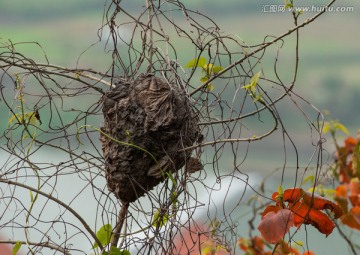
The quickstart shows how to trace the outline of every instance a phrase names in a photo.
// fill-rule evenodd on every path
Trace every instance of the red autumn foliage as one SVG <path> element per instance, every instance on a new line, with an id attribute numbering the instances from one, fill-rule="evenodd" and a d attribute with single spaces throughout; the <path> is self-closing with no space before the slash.
<path id="1" fill-rule="evenodd" d="M 298 250 L 291 246 L 287 243 L 281 240 L 274 251 L 272 247 L 269 247 L 269 245 L 265 245 L 266 241 L 262 238 L 258 236 L 255 236 L 250 239 L 240 238 L 238 241 L 238 245 L 241 250 L 245 252 L 245 254 L 262 255 L 286 255 L 291 254 L 296 255 L 300 255 L 300 252 Z M 302 254 L 305 255 L 316 255 L 311 251 L 306 251 Z M 268 250 L 264 249 L 268 247 L 269 248 Z"/>
<path id="2" fill-rule="evenodd" d="M 281 240 L 288 231 L 291 226 L 299 227 L 303 224 L 311 224 L 321 232 L 327 236 L 332 233 L 335 225 L 331 219 L 326 214 L 320 211 L 327 209 L 334 213 L 335 218 L 342 216 L 343 212 L 341 207 L 337 204 L 324 198 L 315 195 L 307 192 L 300 188 L 286 189 L 282 195 L 277 192 L 273 193 L 272 198 L 276 200 L 276 205 L 270 205 L 265 208 L 262 218 L 258 228 L 265 240 L 271 243 L 275 243 Z M 287 207 L 285 204 L 287 201 Z"/>
<path id="3" fill-rule="evenodd" d="M 299 227 L 303 224 L 310 224 L 317 228 L 319 231 L 327 236 L 332 233 L 333 229 L 334 229 L 335 225 L 331 219 L 325 214 L 319 210 L 314 209 L 310 207 L 307 204 L 299 202 L 294 204 L 289 203 L 289 207 L 294 214 L 294 225 L 298 227 Z"/>
<path id="4" fill-rule="evenodd" d="M 351 208 L 350 211 L 341 218 L 342 223 L 354 229 L 360 230 L 360 208 L 358 207 L 354 208 Z"/>
<path id="5" fill-rule="evenodd" d="M 360 206 L 360 183 L 358 179 L 352 179 L 348 185 L 350 193 L 349 195 L 349 199 L 352 205 L 353 206 L 355 207 Z"/>
<path id="6" fill-rule="evenodd" d="M 335 191 L 335 199 L 340 206 L 341 206 L 345 213 L 341 218 L 342 223 L 346 225 L 351 228 L 355 229 L 360 230 L 360 182 L 358 178 L 353 178 L 350 182 L 338 186 Z M 351 207 L 349 211 L 349 206 Z"/>
<path id="7" fill-rule="evenodd" d="M 359 182 L 360 174 L 360 142 L 359 138 L 349 137 L 344 141 L 344 147 L 339 147 L 336 155 L 337 171 L 338 169 L 339 180 L 342 184 L 336 187 L 335 192 L 335 198 L 336 202 L 340 205 L 344 212 L 340 219 L 341 219 L 342 223 L 346 225 L 351 228 L 355 229 L 360 230 L 360 180 Z"/>
<path id="8" fill-rule="evenodd" d="M 240 249 L 244 251 L 249 254 L 257 254 L 261 255 L 266 254 L 264 250 L 265 246 L 264 245 L 264 241 L 261 237 L 257 236 L 256 236 L 250 239 L 240 238 L 237 243 Z"/>
<path id="9" fill-rule="evenodd" d="M 345 183 L 349 183 L 351 179 L 356 177 L 360 177 L 360 174 L 358 168 L 360 159 L 359 156 L 359 140 L 355 138 L 351 137 L 348 137 L 344 142 L 345 145 L 342 147 L 338 147 L 338 148 L 335 161 L 337 163 L 338 169 L 339 181 Z"/>

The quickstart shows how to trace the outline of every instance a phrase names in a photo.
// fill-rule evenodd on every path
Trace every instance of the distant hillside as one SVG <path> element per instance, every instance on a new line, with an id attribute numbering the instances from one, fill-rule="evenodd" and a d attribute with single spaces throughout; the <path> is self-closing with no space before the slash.
<path id="1" fill-rule="evenodd" d="M 297 86 L 299 93 L 309 100 L 321 110 L 328 109 L 339 119 L 348 125 L 352 125 L 356 129 L 360 128 L 360 120 L 353 117 L 352 110 L 360 108 L 359 94 L 360 80 L 358 73 L 360 66 L 360 34 L 358 33 L 360 2 L 342 0 L 337 6 L 354 6 L 354 12 L 344 13 L 327 13 L 315 23 L 301 30 L 300 41 L 300 73 Z M 0 38 L 4 40 L 11 39 L 12 42 L 39 42 L 47 53 L 50 61 L 60 65 L 79 66 L 105 69 L 111 58 L 104 50 L 105 42 L 99 42 L 98 31 L 101 26 L 105 1 L 97 0 L 56 1 L 42 0 L 30 1 L 18 0 L 0 0 Z M 234 33 L 249 44 L 261 42 L 266 35 L 278 35 L 287 31 L 293 24 L 290 13 L 263 13 L 264 6 L 284 4 L 284 0 L 256 0 L 250 1 L 228 0 L 221 1 L 209 0 L 184 0 L 183 2 L 188 8 L 205 13 L 218 23 L 225 33 Z M 282 75 L 286 76 L 288 67 L 287 62 L 291 63 L 294 53 L 291 38 L 287 38 L 287 44 L 281 49 Z M 24 53 L 38 59 L 44 61 L 41 50 L 29 45 L 24 45 L 18 48 Z M 145 4 L 145 0 L 123 0 L 124 7 L 133 13 L 137 13 L 136 7 L 141 3 Z M 185 64 L 187 60 L 192 58 L 193 50 L 182 49 L 180 63 Z M 300 6 L 310 6 L 314 4 L 313 0 L 294 1 Z M 303 20 L 316 13 L 304 13 L 299 20 Z M 317 6 L 323 6 L 327 1 L 316 1 Z M 98 43 L 82 55 L 83 51 L 96 42 Z M 165 5 L 170 6 L 164 1 L 159 1 Z M 77 62 L 80 55 L 81 59 Z"/>

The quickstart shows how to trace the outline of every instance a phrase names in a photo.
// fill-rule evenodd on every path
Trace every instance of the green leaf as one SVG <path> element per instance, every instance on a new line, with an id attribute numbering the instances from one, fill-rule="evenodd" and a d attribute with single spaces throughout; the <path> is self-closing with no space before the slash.
<path id="1" fill-rule="evenodd" d="M 103 255 L 131 255 L 129 251 L 128 250 L 124 250 L 122 251 L 118 248 L 113 246 L 111 247 L 109 252 L 104 252 Z"/>
<path id="2" fill-rule="evenodd" d="M 32 191 L 30 189 L 30 194 L 31 202 L 34 202 L 34 197 Z"/>
<path id="3" fill-rule="evenodd" d="M 208 77 L 204 76 L 205 77 L 201 77 L 200 81 L 203 83 L 207 82 L 209 79 Z"/>
<path id="4" fill-rule="evenodd" d="M 177 182 L 173 176 L 174 175 L 170 172 L 166 172 L 167 175 L 169 179 L 170 179 L 174 186 L 177 186 Z"/>
<path id="5" fill-rule="evenodd" d="M 159 228 L 165 225 L 166 225 L 166 224 L 169 219 L 169 214 L 167 213 L 163 214 L 159 211 L 161 210 L 159 209 L 155 212 L 153 222 L 152 221 L 152 226 Z"/>
<path id="6" fill-rule="evenodd" d="M 335 124 L 335 128 L 342 131 L 343 132 L 348 135 L 350 134 L 350 133 L 346 127 L 342 124 L 338 122 Z"/>
<path id="7" fill-rule="evenodd" d="M 33 125 L 37 125 L 38 121 L 36 117 L 35 116 L 35 112 L 29 112 L 25 114 L 26 116 L 27 123 L 29 123 Z"/>
<path id="8" fill-rule="evenodd" d="M 301 241 L 294 241 L 294 244 L 300 247 L 304 247 L 304 243 L 300 240 Z"/>
<path id="9" fill-rule="evenodd" d="M 337 130 L 339 130 L 348 135 L 350 134 L 350 133 L 346 127 L 337 120 L 332 120 L 329 122 L 325 122 L 324 126 L 322 131 L 324 134 L 330 131 L 333 135 Z"/>
<path id="10" fill-rule="evenodd" d="M 19 241 L 17 241 L 13 248 L 12 253 L 12 255 L 16 255 L 19 250 L 21 247 L 22 243 Z"/>
<path id="11" fill-rule="evenodd" d="M 9 124 L 13 123 L 16 120 L 18 120 L 20 124 L 22 124 L 29 125 L 27 124 L 37 125 L 38 120 L 37 120 L 35 116 L 35 112 L 27 112 L 29 113 L 20 114 L 16 114 L 12 115 L 10 119 L 9 120 Z"/>
<path id="12" fill-rule="evenodd" d="M 215 75 L 216 74 L 225 69 L 221 66 L 213 66 L 212 71 Z"/>
<path id="13" fill-rule="evenodd" d="M 314 175 L 310 175 L 305 178 L 304 179 L 302 183 L 302 185 L 307 184 L 305 183 L 310 182 L 311 186 L 313 183 L 314 185 L 315 177 Z"/>
<path id="14" fill-rule="evenodd" d="M 307 192 L 312 193 L 316 191 L 317 189 L 318 188 L 310 187 L 307 191 Z"/>
<path id="15" fill-rule="evenodd" d="M 257 94 L 259 95 L 256 95 L 253 99 L 254 103 L 255 102 L 262 100 L 262 94 Z"/>
<path id="16" fill-rule="evenodd" d="M 261 71 L 260 71 L 254 75 L 251 79 L 250 82 L 251 86 L 255 88 L 257 85 L 259 78 L 261 74 Z"/>
<path id="17" fill-rule="evenodd" d="M 203 71 L 209 76 L 211 75 L 213 68 L 213 64 L 209 63 L 210 64 L 205 64 L 205 65 L 201 67 L 203 67 Z"/>
<path id="18" fill-rule="evenodd" d="M 261 71 L 260 71 L 254 75 L 251 79 L 249 84 L 243 86 L 242 88 L 246 89 L 247 91 L 250 90 L 250 92 L 254 93 L 256 91 L 256 87 L 261 73 Z"/>
<path id="19" fill-rule="evenodd" d="M 105 246 L 109 244 L 111 240 L 112 231 L 112 227 L 111 224 L 106 224 L 103 226 L 97 231 L 96 236 L 99 240 L 102 245 Z M 93 246 L 94 249 L 99 247 L 97 243 L 95 242 Z"/>
<path id="20" fill-rule="evenodd" d="M 329 122 L 325 122 L 322 132 L 325 134 L 328 132 L 329 132 L 330 128 L 330 123 Z"/>
<path id="21" fill-rule="evenodd" d="M 317 192 L 320 196 L 325 197 L 333 197 L 335 193 L 335 190 L 333 189 L 325 189 L 323 185 L 320 185 L 314 188 L 314 187 L 309 188 L 308 191 L 310 193 Z"/>
<path id="22" fill-rule="evenodd" d="M 203 68 L 206 64 L 207 61 L 206 58 L 202 57 L 198 57 L 200 58 L 196 58 L 189 61 L 185 66 L 185 68 L 201 67 Z"/>
<path id="23" fill-rule="evenodd" d="M 279 185 L 278 188 L 278 192 L 280 196 L 283 196 L 283 189 L 281 185 Z"/>
<path id="24" fill-rule="evenodd" d="M 248 84 L 241 87 L 245 89 L 245 90 L 249 90 L 251 88 L 251 84 Z"/>
<path id="25" fill-rule="evenodd" d="M 14 114 L 14 116 L 13 114 L 9 120 L 9 124 L 12 124 L 10 123 L 14 122 L 14 120 L 16 120 L 18 116 L 16 115 L 18 114 Z"/>
<path id="26" fill-rule="evenodd" d="M 172 202 L 172 205 L 175 207 L 177 207 L 177 201 L 178 203 L 177 197 L 177 193 L 178 192 L 174 191 L 170 194 L 170 198 Z"/>
<path id="27" fill-rule="evenodd" d="M 294 7 L 293 6 L 293 1 L 291 0 L 285 0 L 285 9 L 290 8 Z"/>

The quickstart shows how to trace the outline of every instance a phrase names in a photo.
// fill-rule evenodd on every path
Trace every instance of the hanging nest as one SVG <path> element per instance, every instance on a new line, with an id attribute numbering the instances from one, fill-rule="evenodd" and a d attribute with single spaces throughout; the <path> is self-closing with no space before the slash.
<path id="1" fill-rule="evenodd" d="M 181 150 L 193 145 L 200 135 L 197 116 L 191 103 L 186 93 L 178 87 L 150 74 L 141 74 L 135 81 L 129 82 L 121 80 L 116 87 L 105 94 L 103 100 L 104 125 L 101 130 L 109 136 L 124 143 L 114 141 L 102 134 L 100 138 L 105 161 L 105 174 L 109 191 L 113 192 L 122 202 L 132 202 L 161 182 L 165 180 L 167 176 L 166 172 L 175 172 L 186 164 L 195 165 L 188 171 L 200 170 L 202 167 L 198 160 L 190 157 L 191 150 Z"/>

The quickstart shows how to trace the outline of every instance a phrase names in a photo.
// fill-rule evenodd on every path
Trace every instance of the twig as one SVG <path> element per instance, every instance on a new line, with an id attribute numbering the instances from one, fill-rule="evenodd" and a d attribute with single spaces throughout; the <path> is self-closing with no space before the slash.
<path id="1" fill-rule="evenodd" d="M 126 202 L 122 204 L 122 207 L 120 211 L 118 216 L 116 225 L 113 231 L 113 237 L 111 242 L 111 246 L 117 247 L 118 242 L 119 240 L 122 227 L 123 227 L 127 212 L 128 212 L 129 203 L 127 202 Z"/>
<path id="2" fill-rule="evenodd" d="M 45 247 L 50 249 L 58 251 L 66 255 L 71 255 L 71 253 L 67 251 L 67 249 L 62 248 L 58 246 L 51 244 L 48 242 L 38 242 L 40 243 L 34 242 L 21 241 L 5 240 L 0 240 L 0 243 L 7 244 L 14 244 L 18 243 L 41 247 Z"/>
<path id="3" fill-rule="evenodd" d="M 146 4 L 148 13 L 148 21 L 149 37 L 149 41 L 148 58 L 149 65 L 146 72 L 151 73 L 153 69 L 153 65 L 152 61 L 153 55 L 153 29 L 152 22 L 151 11 L 153 8 L 151 0 L 146 0 Z"/>
<path id="4" fill-rule="evenodd" d="M 263 105 L 265 109 L 268 109 L 271 114 L 272 115 L 275 122 L 273 127 L 266 133 L 263 134 L 259 136 L 248 137 L 246 138 L 236 138 L 220 139 L 203 143 L 199 144 L 195 144 L 195 145 L 184 148 L 178 151 L 182 152 L 180 151 L 192 150 L 196 148 L 201 147 L 218 144 L 219 143 L 225 143 L 246 142 L 251 142 L 261 140 L 266 137 L 272 134 L 278 127 L 279 121 L 276 116 L 275 112 L 271 109 L 269 105 L 267 105 L 264 101 L 260 100 L 258 101 Z"/>
<path id="5" fill-rule="evenodd" d="M 0 179 L 0 183 L 5 183 L 30 190 L 45 197 L 46 197 L 51 200 L 60 205 L 66 209 L 70 212 L 80 221 L 87 231 L 93 238 L 98 245 L 101 250 L 103 250 L 103 246 L 100 241 L 90 227 L 85 221 L 76 211 L 60 200 L 50 195 L 39 190 L 21 183 L 3 179 Z"/>
<path id="6" fill-rule="evenodd" d="M 306 20 L 301 24 L 293 28 L 272 40 L 272 41 L 265 43 L 259 48 L 246 55 L 242 58 L 228 66 L 213 76 L 200 86 L 190 93 L 190 96 L 192 96 L 199 91 L 207 87 L 208 83 L 209 84 L 218 77 L 230 70 L 232 69 L 246 60 L 250 57 L 270 46 L 285 37 L 289 35 L 303 27 L 311 23 L 324 13 L 326 12 L 326 10 L 337 0 L 332 0 L 322 11 L 315 15 L 311 18 Z"/>

